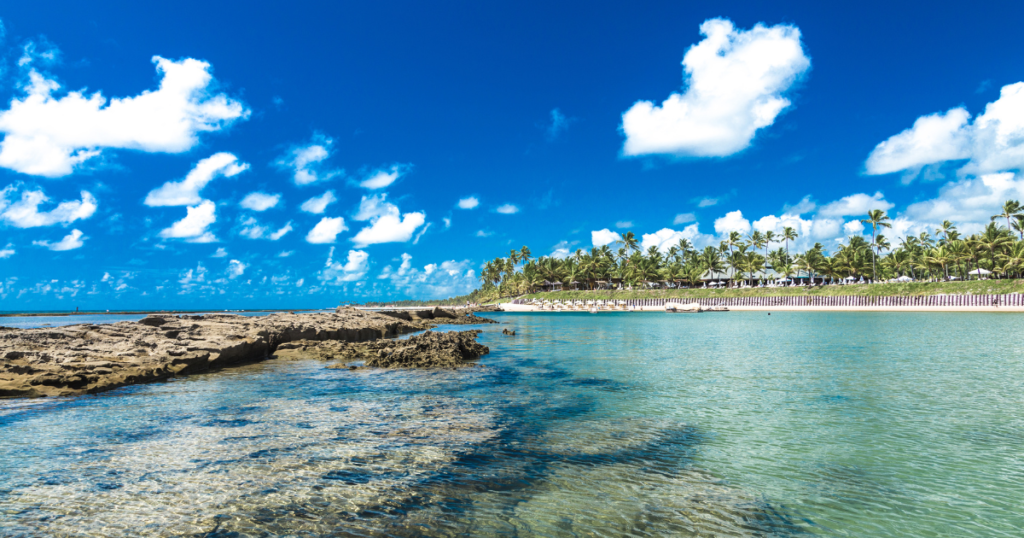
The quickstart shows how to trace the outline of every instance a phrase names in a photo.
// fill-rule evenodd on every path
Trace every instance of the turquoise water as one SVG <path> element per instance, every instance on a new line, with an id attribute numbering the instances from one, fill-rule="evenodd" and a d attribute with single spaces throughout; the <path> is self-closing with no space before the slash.
<path id="1" fill-rule="evenodd" d="M 485 326 L 479 340 L 493 349 L 478 368 L 449 371 L 333 371 L 317 361 L 269 362 L 86 397 L 0 403 L 0 536 L 416 536 L 495 535 L 520 536 L 1021 536 L 1024 499 L 1024 317 L 1011 314 L 732 312 L 695 315 L 639 314 L 496 314 L 505 325 Z M 504 327 L 514 328 L 520 336 L 502 337 Z"/>

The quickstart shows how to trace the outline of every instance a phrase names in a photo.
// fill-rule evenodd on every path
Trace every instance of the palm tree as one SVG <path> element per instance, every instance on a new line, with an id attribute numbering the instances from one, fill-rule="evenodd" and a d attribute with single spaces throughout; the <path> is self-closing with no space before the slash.
<path id="1" fill-rule="evenodd" d="M 945 238 L 945 242 L 955 239 L 957 234 L 957 228 L 952 222 L 948 220 L 944 220 L 940 226 L 935 230 L 936 235 L 943 235 Z M 951 237 L 952 234 L 955 237 Z"/>
<path id="2" fill-rule="evenodd" d="M 875 236 L 879 227 L 891 228 L 890 219 L 884 210 L 875 209 L 868 212 L 867 219 L 863 219 L 859 222 L 872 225 L 872 243 L 874 244 L 875 240 Z M 875 254 L 872 250 L 872 280 L 876 280 L 875 263 Z"/>
<path id="3" fill-rule="evenodd" d="M 1024 215 L 1016 215 L 1014 220 L 1011 226 L 1013 230 L 1017 231 L 1020 235 L 1020 239 L 1024 242 Z"/>
<path id="4" fill-rule="evenodd" d="M 782 237 L 785 242 L 787 256 L 789 256 L 789 249 L 788 242 L 797 239 L 798 235 L 794 228 L 790 227 L 784 227 L 782 234 Z"/>
<path id="5" fill-rule="evenodd" d="M 1006 200 L 1002 207 L 1002 214 L 994 215 L 990 218 L 993 221 L 998 218 L 1005 218 L 1007 221 L 1007 229 L 1012 230 L 1011 218 L 1012 218 L 1024 213 L 1024 209 L 1018 201 L 1014 200 Z"/>
<path id="6" fill-rule="evenodd" d="M 520 258 L 524 263 L 529 261 L 531 258 L 531 252 L 528 247 L 524 245 L 520 250 Z"/>
<path id="7" fill-rule="evenodd" d="M 628 253 L 639 249 L 639 242 L 635 235 L 632 231 L 628 231 L 620 237 L 622 238 L 614 242 L 616 243 L 614 244 L 621 245 L 626 249 Z"/>

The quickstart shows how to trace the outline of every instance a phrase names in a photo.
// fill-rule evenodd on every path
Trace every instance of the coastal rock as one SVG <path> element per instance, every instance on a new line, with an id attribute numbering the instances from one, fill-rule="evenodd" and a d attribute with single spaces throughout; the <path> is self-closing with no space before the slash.
<path id="1" fill-rule="evenodd" d="M 476 338 L 480 331 L 440 332 L 427 331 L 423 334 L 411 337 L 406 340 L 396 340 L 372 342 L 366 346 L 372 356 L 364 364 L 369 367 L 390 368 L 454 368 L 472 365 L 470 361 L 478 359 L 489 352 L 489 348 L 476 342 Z"/>
<path id="2" fill-rule="evenodd" d="M 0 331 L 0 398 L 11 397 L 61 396 L 99 392 L 130 384 L 144 383 L 268 358 L 283 344 L 298 340 L 319 341 L 364 342 L 414 332 L 424 327 L 374 313 L 353 310 L 332 314 L 279 314 L 257 317 L 223 314 L 212 314 L 201 316 L 149 316 L 137 322 L 120 322 L 108 325 L 72 325 L 67 327 Z"/>
<path id="3" fill-rule="evenodd" d="M 413 323 L 418 323 L 425 328 L 429 328 L 439 324 L 463 325 L 472 324 L 479 324 L 498 323 L 497 321 L 477 316 L 471 311 L 462 310 L 458 311 L 446 310 L 436 306 L 434 309 L 414 311 L 403 310 L 399 311 L 379 311 L 380 314 Z"/>

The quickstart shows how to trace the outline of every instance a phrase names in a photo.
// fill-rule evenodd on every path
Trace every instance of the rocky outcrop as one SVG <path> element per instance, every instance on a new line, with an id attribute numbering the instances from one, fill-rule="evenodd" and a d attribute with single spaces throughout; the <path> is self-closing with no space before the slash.
<path id="1" fill-rule="evenodd" d="M 366 367 L 389 368 L 454 368 L 473 365 L 471 362 L 490 352 L 488 348 L 476 342 L 476 338 L 480 331 L 442 332 L 427 331 L 423 334 L 411 337 L 405 340 L 383 340 L 369 343 L 365 345 L 371 356 L 365 363 Z"/>
<path id="2" fill-rule="evenodd" d="M 422 330 L 423 326 L 374 313 L 345 309 L 333 314 L 275 314 L 257 317 L 224 314 L 194 315 L 151 315 L 137 322 L 122 322 L 106 325 L 74 325 L 60 328 L 18 329 L 0 328 L 0 397 L 60 396 L 99 392 L 130 384 L 151 382 L 173 376 L 190 374 L 270 357 L 284 344 L 296 341 L 366 342 Z"/>
<path id="3" fill-rule="evenodd" d="M 304 359 L 311 358 L 334 362 L 327 367 L 357 369 L 361 367 L 378 368 L 455 368 L 475 365 L 471 362 L 490 352 L 488 348 L 476 342 L 477 335 L 482 331 L 440 332 L 427 331 L 421 335 L 416 335 L 404 340 L 380 340 L 358 343 L 339 341 L 310 341 L 304 340 L 287 343 L 278 347 L 275 356 L 280 359 Z"/>

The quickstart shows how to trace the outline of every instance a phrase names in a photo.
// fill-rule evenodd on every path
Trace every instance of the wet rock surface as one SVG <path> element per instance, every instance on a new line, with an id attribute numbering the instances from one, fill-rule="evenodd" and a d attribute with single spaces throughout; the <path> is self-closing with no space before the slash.
<path id="1" fill-rule="evenodd" d="M 360 361 L 367 368 L 455 368 L 477 365 L 472 362 L 489 352 L 489 348 L 476 342 L 478 331 L 438 332 L 429 331 L 403 340 L 380 340 L 359 343 L 332 341 L 298 341 L 281 345 L 274 356 L 279 359 L 306 359 L 311 358 L 334 362 L 327 367 L 337 369 L 343 368 L 358 369 Z"/>
<path id="2" fill-rule="evenodd" d="M 57 328 L 27 329 L 0 328 L 0 398 L 58 396 L 100 392 L 131 384 L 145 383 L 268 358 L 281 349 L 286 357 L 291 342 L 328 343 L 312 354 L 365 357 L 365 350 L 349 344 L 388 338 L 451 322 L 457 318 L 407 321 L 377 313 L 350 309 L 340 309 L 334 314 L 277 314 L 255 317 L 225 314 L 191 315 L 152 315 L 136 322 L 120 322 L 107 325 L 75 325 Z M 428 355 L 423 364 L 437 363 L 449 348 L 428 347 L 423 349 Z M 416 365 L 409 350 L 399 354 L 400 360 Z"/>

